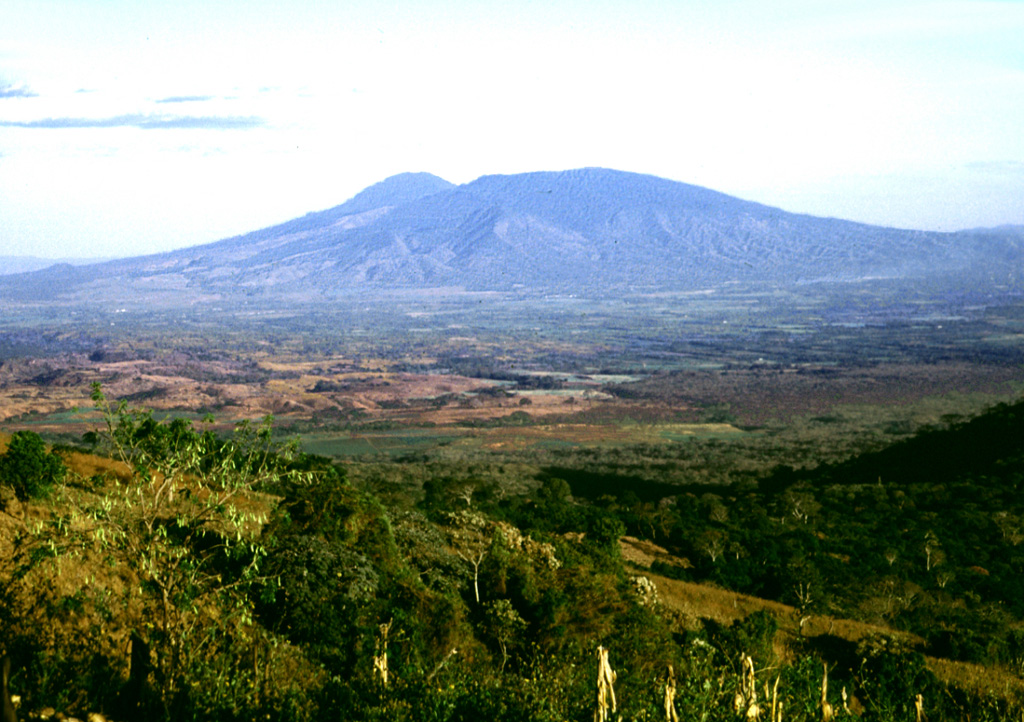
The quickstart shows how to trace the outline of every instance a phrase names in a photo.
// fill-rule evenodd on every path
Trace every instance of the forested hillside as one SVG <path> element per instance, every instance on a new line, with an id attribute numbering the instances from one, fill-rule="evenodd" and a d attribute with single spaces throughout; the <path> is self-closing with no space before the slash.
<path id="1" fill-rule="evenodd" d="M 499 474 L 436 473 L 411 487 L 392 482 L 410 462 L 396 461 L 391 476 L 348 481 L 345 467 L 277 442 L 269 425 L 241 424 L 230 438 L 183 420 L 158 421 L 148 412 L 107 401 L 97 386 L 93 396 L 105 423 L 78 446 L 47 451 L 30 431 L 0 443 L 0 642 L 15 664 L 10 690 L 21 697 L 21 713 L 52 707 L 82 716 L 93 710 L 114 719 L 235 720 L 587 720 L 600 718 L 598 649 L 608 650 L 607 719 L 666 719 L 733 720 L 737 715 L 820 720 L 824 706 L 868 720 L 911 720 L 919 702 L 930 719 L 1003 719 L 1020 714 L 1024 647 L 1021 571 L 1024 530 L 1022 403 L 1004 405 L 843 462 L 780 468 L 751 481 L 667 486 L 644 500 L 627 487 L 590 493 L 586 468 L 567 481 L 547 469 L 521 492 L 509 490 Z M 681 608 L 671 578 L 706 583 L 709 597 L 729 589 L 773 601 L 730 623 L 711 606 Z M 662 547 L 649 572 L 632 565 L 620 552 L 623 535 Z"/>

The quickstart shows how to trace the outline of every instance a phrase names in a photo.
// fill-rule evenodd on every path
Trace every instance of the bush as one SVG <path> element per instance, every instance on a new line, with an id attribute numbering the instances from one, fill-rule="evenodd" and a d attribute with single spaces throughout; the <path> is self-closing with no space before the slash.
<path id="1" fill-rule="evenodd" d="M 764 610 L 758 610 L 741 619 L 734 621 L 728 627 L 707 619 L 705 623 L 712 639 L 721 650 L 727 659 L 736 659 L 742 654 L 748 654 L 754 659 L 758 669 L 775 664 L 774 640 L 778 627 L 777 619 L 769 612 Z"/>
<path id="2" fill-rule="evenodd" d="M 11 486 L 20 500 L 43 497 L 48 494 L 52 486 L 62 481 L 66 473 L 66 468 L 60 457 L 53 453 L 47 452 L 43 441 L 39 435 L 30 431 L 17 431 L 13 436 L 8 446 L 7 452 L 0 457 L 0 483 Z"/>

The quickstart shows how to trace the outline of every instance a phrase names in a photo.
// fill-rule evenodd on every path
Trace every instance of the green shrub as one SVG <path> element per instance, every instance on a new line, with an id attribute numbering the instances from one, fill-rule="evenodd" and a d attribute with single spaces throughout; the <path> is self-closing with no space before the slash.
<path id="1" fill-rule="evenodd" d="M 66 468 L 60 457 L 53 453 L 47 452 L 43 441 L 39 435 L 30 431 L 19 431 L 14 433 L 7 450 L 0 458 L 0 483 L 11 486 L 20 500 L 45 497 L 53 486 L 62 481 L 66 473 Z"/>
<path id="2" fill-rule="evenodd" d="M 752 656 L 758 669 L 774 664 L 775 660 L 773 645 L 778 626 L 777 620 L 769 611 L 759 610 L 726 626 L 710 620 L 704 620 L 711 639 L 721 650 L 727 659 L 737 659 L 742 653 Z"/>

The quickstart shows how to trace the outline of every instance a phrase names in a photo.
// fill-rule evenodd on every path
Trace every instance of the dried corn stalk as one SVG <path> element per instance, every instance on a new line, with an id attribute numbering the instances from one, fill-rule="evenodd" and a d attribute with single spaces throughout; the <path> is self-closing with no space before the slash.
<path id="1" fill-rule="evenodd" d="M 916 722 L 924 722 L 927 718 L 924 712 L 923 701 L 923 697 L 920 693 L 915 696 L 915 702 Z"/>
<path id="2" fill-rule="evenodd" d="M 827 700 L 827 664 L 823 664 L 823 675 L 821 693 L 821 704 L 822 718 L 823 722 L 831 722 L 834 716 L 834 712 L 832 706 Z"/>
<path id="3" fill-rule="evenodd" d="M 754 664 L 752 658 L 744 653 L 741 657 L 741 673 L 740 688 L 735 695 L 733 704 L 736 714 L 749 720 L 756 720 L 760 717 L 761 711 L 757 701 L 757 695 Z"/>
<path id="4" fill-rule="evenodd" d="M 386 624 L 379 625 L 379 635 L 376 640 L 375 653 L 373 660 L 373 670 L 375 679 L 379 678 L 383 687 L 387 689 L 388 683 L 388 677 L 389 673 L 388 668 L 387 652 L 388 634 L 392 624 L 393 620 L 391 620 Z"/>
<path id="5" fill-rule="evenodd" d="M 597 707 L 594 716 L 595 722 L 607 722 L 609 715 L 609 707 L 612 714 L 618 710 L 613 686 L 616 679 L 616 673 L 611 669 L 608 659 L 608 650 L 602 646 L 598 646 Z"/>
<path id="6" fill-rule="evenodd" d="M 668 669 L 664 692 L 664 706 L 666 717 L 666 722 L 680 722 L 675 707 L 674 701 L 676 694 L 676 683 L 674 670 L 672 665 L 668 665 Z"/>

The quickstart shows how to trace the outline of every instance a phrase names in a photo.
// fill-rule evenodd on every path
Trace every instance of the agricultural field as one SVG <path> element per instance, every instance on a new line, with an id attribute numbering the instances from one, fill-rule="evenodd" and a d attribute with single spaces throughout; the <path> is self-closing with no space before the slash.
<path id="1" fill-rule="evenodd" d="M 676 671 L 681 715 L 733 720 L 732 700 L 745 689 L 740 660 L 750 655 L 759 687 L 776 682 L 789 719 L 819 719 L 824 667 L 832 705 L 845 687 L 865 720 L 913 719 L 915 695 L 921 694 L 931 719 L 1004 719 L 1024 705 L 1024 610 L 1018 582 L 1024 569 L 1020 406 L 1024 377 L 1018 308 L 984 309 L 960 317 L 925 306 L 893 320 L 863 300 L 872 317 L 839 318 L 822 299 L 786 298 L 804 313 L 779 326 L 752 298 L 726 298 L 701 297 L 699 318 L 678 312 L 678 298 L 646 300 L 665 309 L 641 326 L 598 304 L 578 320 L 575 300 L 530 300 L 530 313 L 497 312 L 472 329 L 445 305 L 391 319 L 378 335 L 357 323 L 334 335 L 314 336 L 299 324 L 201 332 L 198 322 L 161 332 L 155 319 L 119 317 L 114 331 L 0 333 L 0 438 L 2 635 L 27 663 L 11 679 L 32 711 L 53 705 L 75 713 L 144 708 L 156 718 L 233 719 L 230 707 L 277 719 L 322 719 L 343 709 L 350 719 L 591 719 L 594 648 L 610 648 L 626 715 L 658 719 L 668 664 Z M 129 700 L 124 642 L 142 629 L 158 666 Z M 37 468 L 44 440 L 66 467 L 66 473 L 29 488 L 3 470 Z M 177 485 L 157 508 L 125 493 L 169 478 Z M 396 684 L 385 691 L 372 664 L 385 639 Z M 103 619 L 115 636 L 61 651 Z M 108 663 L 93 667 L 79 659 L 90 644 L 108 651 Z M 265 472 L 210 484 L 211 469 Z M 137 536 L 177 518 L 180 534 Z M 160 584 L 182 590 L 171 607 L 161 608 Z M 165 567 L 139 566 L 140 543 Z M 553 333 L 552 319 L 574 320 L 568 333 Z M 204 642 L 187 631 L 205 626 L 218 633 Z M 273 416 L 273 427 L 237 426 Z M 40 620 L 70 619 L 55 632 Z M 143 629 L 159 608 L 165 623 Z M 227 686 L 226 669 L 245 684 Z"/>

